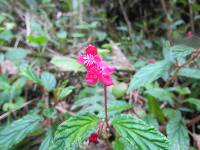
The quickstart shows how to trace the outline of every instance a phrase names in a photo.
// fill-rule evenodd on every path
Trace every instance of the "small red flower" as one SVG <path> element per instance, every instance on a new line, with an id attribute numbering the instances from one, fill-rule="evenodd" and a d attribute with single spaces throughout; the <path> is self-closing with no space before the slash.
<path id="1" fill-rule="evenodd" d="M 114 68 L 107 65 L 105 61 L 98 55 L 97 49 L 96 47 L 92 45 L 88 45 L 86 49 L 86 54 L 82 55 L 80 55 L 78 59 L 79 63 L 84 64 L 85 67 L 87 71 L 86 77 L 85 78 L 87 83 L 92 85 L 97 83 L 99 80 L 103 85 L 108 86 L 113 84 L 111 75 L 114 71 Z"/>
<path id="2" fill-rule="evenodd" d="M 146 62 L 151 63 L 155 63 L 156 61 L 156 59 L 152 58 L 146 60 L 148 61 Z"/>
<path id="3" fill-rule="evenodd" d="M 89 138 L 89 142 L 91 143 L 91 142 L 95 144 L 99 143 L 98 142 L 98 134 L 96 133 L 92 133 Z"/>
<path id="4" fill-rule="evenodd" d="M 192 37 L 193 33 L 192 31 L 188 31 L 186 34 L 187 37 Z"/>

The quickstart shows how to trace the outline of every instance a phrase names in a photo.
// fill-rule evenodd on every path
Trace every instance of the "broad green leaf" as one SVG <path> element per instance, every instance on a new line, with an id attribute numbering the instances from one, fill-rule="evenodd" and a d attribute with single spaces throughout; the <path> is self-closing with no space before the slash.
<path id="1" fill-rule="evenodd" d="M 151 150 L 149 149 L 156 150 L 168 150 L 169 146 L 169 144 L 167 138 L 154 128 L 153 127 L 148 125 L 143 121 L 135 117 L 128 115 L 119 115 L 121 116 L 117 116 L 113 119 L 111 124 L 112 124 L 116 131 L 120 136 L 122 138 L 129 142 L 134 148 L 132 149 L 141 150 Z"/>
<path id="2" fill-rule="evenodd" d="M 24 67 L 21 71 L 21 75 L 25 77 L 25 78 L 34 82 L 35 83 L 40 83 L 41 82 L 38 76 L 34 70 L 29 66 Z"/>
<path id="3" fill-rule="evenodd" d="M 148 124 L 154 127 L 158 130 L 159 130 L 159 126 L 158 122 L 154 116 L 150 114 L 148 116 L 147 114 L 143 120 Z"/>
<path id="4" fill-rule="evenodd" d="M 74 149 L 85 141 L 90 135 L 90 134 L 94 132 L 97 127 L 97 126 L 99 119 L 94 115 L 90 115 L 89 114 L 82 116 L 78 116 L 72 117 L 64 122 L 60 125 L 59 126 L 55 134 L 55 136 L 52 144 L 51 145 L 50 150 L 72 150 Z"/>
<path id="5" fill-rule="evenodd" d="M 150 89 L 146 91 L 145 92 L 145 93 L 150 95 L 156 98 L 157 100 L 164 101 L 171 103 L 173 102 L 173 98 L 172 100 L 173 96 L 173 94 L 169 91 L 167 89 L 157 88 L 152 88 L 154 89 Z"/>
<path id="6" fill-rule="evenodd" d="M 195 105 L 196 109 L 200 112 L 200 99 L 194 98 L 189 98 L 184 101 L 193 105 Z"/>
<path id="7" fill-rule="evenodd" d="M 0 39 L 4 40 L 8 42 L 11 41 L 14 36 L 12 32 L 10 31 L 12 30 L 4 30 L 4 31 L 0 33 Z"/>
<path id="8" fill-rule="evenodd" d="M 52 91 L 56 86 L 56 80 L 55 76 L 51 73 L 47 72 L 42 72 L 41 77 L 41 83 L 45 88 L 47 91 Z"/>
<path id="9" fill-rule="evenodd" d="M 60 100 L 64 98 L 70 94 L 71 94 L 74 88 L 73 86 L 69 86 L 67 87 L 62 89 L 61 92 L 60 92 L 58 97 Z"/>
<path id="10" fill-rule="evenodd" d="M 9 59 L 19 61 L 23 59 L 27 56 L 27 51 L 21 48 L 11 48 L 8 52 L 7 50 L 5 57 Z"/>
<path id="11" fill-rule="evenodd" d="M 200 79 L 200 69 L 185 68 L 181 68 L 178 73 L 179 76 L 182 76 L 190 78 L 199 79 Z"/>
<path id="12" fill-rule="evenodd" d="M 10 85 L 7 80 L 2 80 L 4 79 L 1 80 L 0 78 L 0 83 L 1 87 L 0 85 L 0 90 L 6 90 L 10 89 L 11 86 Z"/>
<path id="13" fill-rule="evenodd" d="M 4 103 L 9 101 L 10 99 L 10 95 L 9 91 L 3 91 L 5 92 L 0 92 L 0 106 L 4 104 Z"/>
<path id="14" fill-rule="evenodd" d="M 20 78 L 16 80 L 12 85 L 10 91 L 10 95 L 11 99 L 13 99 L 17 96 L 18 96 L 22 93 L 23 87 L 24 87 L 26 83 L 26 79 L 22 78 Z"/>
<path id="15" fill-rule="evenodd" d="M 156 117 L 160 122 L 164 122 L 164 115 L 161 110 L 160 107 L 159 103 L 158 102 L 154 97 L 148 96 L 148 111 L 154 115 L 154 117 Z"/>
<path id="16" fill-rule="evenodd" d="M 84 69 L 83 65 L 82 65 L 77 62 L 78 61 L 74 59 L 69 57 L 56 56 L 52 58 L 51 63 L 53 64 L 63 71 L 76 71 L 74 72 L 80 71 L 84 71 Z"/>
<path id="17" fill-rule="evenodd" d="M 150 64 L 142 68 L 137 72 L 136 73 L 133 77 L 129 86 L 128 92 L 130 93 L 132 91 L 148 84 L 161 77 L 168 71 L 169 65 L 168 61 L 160 61 L 153 64 Z"/>
<path id="18" fill-rule="evenodd" d="M 115 115 L 115 113 L 119 113 L 126 110 L 133 108 L 133 106 L 132 105 L 127 103 L 127 102 L 124 101 L 112 100 L 108 103 L 108 111 L 110 114 L 110 115 L 114 113 Z"/>
<path id="19" fill-rule="evenodd" d="M 116 140 L 112 142 L 112 146 L 113 150 L 133 150 L 133 146 L 132 145 L 128 143 L 129 142 L 122 138 L 118 138 L 120 139 L 116 139 Z"/>
<path id="20" fill-rule="evenodd" d="M 182 119 L 180 112 L 177 112 L 175 116 L 171 119 L 167 125 L 167 135 L 170 142 L 170 149 L 168 150 L 188 150 L 189 146 L 189 138 L 187 129 Z"/>
<path id="21" fill-rule="evenodd" d="M 36 130 L 38 129 L 40 121 L 42 120 L 40 116 L 34 115 L 26 115 L 20 119 L 13 122 L 9 125 L 4 128 L 4 129 L 0 131 L 0 149 L 2 150 L 6 150 L 11 148 L 15 145 L 22 141 L 24 138 L 32 133 Z"/>
<path id="22" fill-rule="evenodd" d="M 45 136 L 39 148 L 39 150 L 49 150 L 49 148 L 51 141 L 53 138 L 53 133 L 52 128 L 49 128 L 46 134 L 45 135 Z"/>
<path id="23" fill-rule="evenodd" d="M 172 56 L 175 58 L 179 58 L 184 57 L 190 54 L 191 54 L 194 49 L 194 48 L 184 45 L 176 45 L 170 48 L 170 49 L 172 53 Z"/>

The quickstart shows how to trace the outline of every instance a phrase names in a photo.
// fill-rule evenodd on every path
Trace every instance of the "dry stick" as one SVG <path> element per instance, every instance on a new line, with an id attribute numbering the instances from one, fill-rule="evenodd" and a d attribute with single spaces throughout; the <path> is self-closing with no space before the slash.
<path id="1" fill-rule="evenodd" d="M 190 127 L 199 122 L 200 122 L 200 115 L 196 117 L 191 120 L 187 125 L 187 127 Z"/>
<path id="2" fill-rule="evenodd" d="M 120 8 L 124 17 L 125 20 L 128 27 L 129 35 L 131 37 L 133 33 L 132 28 L 131 22 L 130 21 L 127 15 L 125 8 L 124 8 L 122 0 L 119 0 Z"/>
<path id="3" fill-rule="evenodd" d="M 167 9 L 166 5 L 165 1 L 166 2 L 165 0 L 161 0 L 161 4 L 165 14 L 165 21 L 169 26 L 170 24 L 170 23 L 168 19 L 169 14 Z M 170 25 L 167 30 L 167 37 L 170 42 L 172 42 L 172 28 L 171 30 Z"/>
<path id="4" fill-rule="evenodd" d="M 193 11 L 192 7 L 192 3 L 191 0 L 188 0 L 189 11 L 190 17 L 190 22 L 193 33 L 195 31 L 194 20 Z"/>
<path id="5" fill-rule="evenodd" d="M 18 109 L 8 112 L 5 113 L 0 116 L 0 121 L 7 117 L 8 115 L 9 117 L 9 114 L 16 112 L 18 110 L 20 110 Z M 32 100 L 31 100 L 23 104 L 20 109 L 26 106 L 34 102 L 35 101 L 39 100 L 38 99 L 34 99 Z"/>

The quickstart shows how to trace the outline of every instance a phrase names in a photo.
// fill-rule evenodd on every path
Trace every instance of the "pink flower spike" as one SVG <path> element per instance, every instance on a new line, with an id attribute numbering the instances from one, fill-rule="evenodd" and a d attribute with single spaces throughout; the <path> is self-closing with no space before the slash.
<path id="1" fill-rule="evenodd" d="M 97 48 L 95 46 L 91 45 L 88 45 L 86 49 L 86 54 L 84 55 L 80 55 L 78 59 L 78 61 L 80 64 L 84 64 L 85 68 L 86 68 L 87 72 L 85 79 L 88 84 L 93 85 L 100 81 L 103 85 L 108 86 L 113 84 L 111 75 L 114 71 L 115 69 L 112 67 L 106 64 L 106 62 L 102 60 L 100 56 L 99 56 L 97 52 Z"/>

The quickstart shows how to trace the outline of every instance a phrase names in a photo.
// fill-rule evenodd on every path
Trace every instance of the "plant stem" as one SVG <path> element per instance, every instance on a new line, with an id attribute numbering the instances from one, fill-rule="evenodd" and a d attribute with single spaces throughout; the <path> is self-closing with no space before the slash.
<path id="1" fill-rule="evenodd" d="M 107 106 L 107 88 L 104 84 L 104 103 L 105 115 L 106 129 L 109 127 L 108 121 L 108 117 Z"/>

